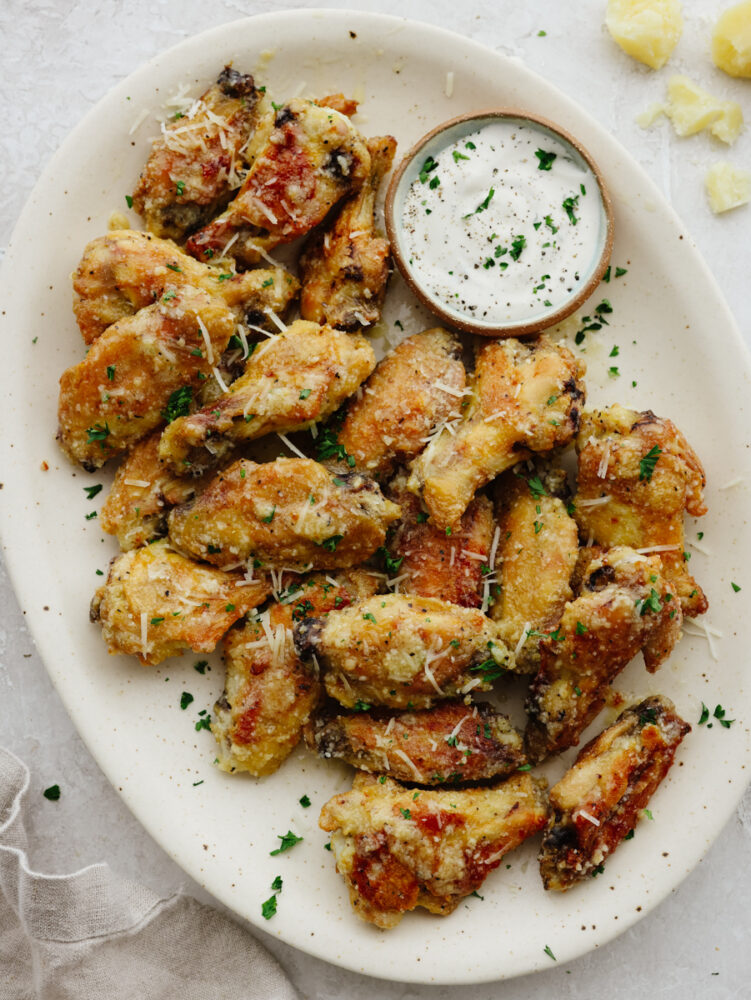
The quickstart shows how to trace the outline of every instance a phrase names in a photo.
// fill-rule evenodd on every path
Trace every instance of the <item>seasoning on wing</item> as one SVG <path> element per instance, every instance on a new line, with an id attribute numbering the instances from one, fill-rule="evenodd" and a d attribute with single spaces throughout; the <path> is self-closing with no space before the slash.
<path id="1" fill-rule="evenodd" d="M 241 574 L 226 572 L 198 564 L 171 550 L 167 541 L 157 541 L 151 545 L 126 552 L 113 560 L 106 583 L 97 590 L 91 605 L 91 620 L 100 622 L 110 653 L 136 654 L 144 665 L 153 665 L 189 649 L 199 652 L 211 652 L 223 634 L 240 618 L 263 601 L 270 590 L 265 578 L 246 584 Z"/>
<path id="2" fill-rule="evenodd" d="M 214 462 L 217 456 L 230 450 L 237 441 L 254 439 L 269 433 L 300 430 L 331 415 L 359 386 L 375 367 L 375 353 L 362 335 L 352 336 L 330 327 L 298 320 L 284 331 L 258 347 L 248 359 L 244 372 L 232 385 L 227 393 L 193 414 L 178 418 L 165 429 L 159 453 L 176 472 L 185 471 L 186 464 L 194 471 Z"/>
<path id="3" fill-rule="evenodd" d="M 396 462 L 407 463 L 420 452 L 434 429 L 458 418 L 465 393 L 466 377 L 461 357 L 461 344 L 455 335 L 440 328 L 433 328 L 407 338 L 380 362 L 356 399 L 349 406 L 337 440 L 326 450 L 319 452 L 322 458 L 337 457 L 343 452 L 350 455 L 356 467 L 378 478 L 384 478 L 392 471 Z M 325 450 L 328 439 L 322 441 Z"/>
<path id="4" fill-rule="evenodd" d="M 239 192 L 224 213 L 191 237 L 186 244 L 188 251 L 199 260 L 206 260 L 221 251 L 246 264 L 256 263 L 263 255 L 278 245 L 288 243 L 305 234 L 324 219 L 330 209 L 343 197 L 359 189 L 370 173 L 370 158 L 365 141 L 345 114 L 302 99 L 295 99 L 264 116 L 247 151 L 251 166 Z"/>
<path id="5" fill-rule="evenodd" d="M 617 405 L 584 414 L 577 442 L 579 457 L 578 491 L 575 500 L 575 515 L 584 538 L 607 547 L 626 545 L 659 553 L 666 576 L 677 592 L 684 614 L 693 618 L 709 608 L 705 595 L 689 572 L 684 551 L 684 510 L 695 517 L 707 513 L 702 493 L 706 480 L 701 462 L 682 434 L 670 420 L 657 417 L 650 411 L 640 413 Z"/>
<path id="6" fill-rule="evenodd" d="M 74 302 L 73 307 L 84 341 L 90 345 L 113 323 L 134 313 L 164 296 L 168 302 L 177 290 L 187 285 L 202 289 L 231 307 L 238 320 L 276 332 L 270 313 L 282 313 L 299 289 L 299 282 L 282 267 L 259 269 L 237 274 L 225 268 L 205 265 L 186 255 L 171 241 L 133 230 L 116 230 L 89 242 L 73 275 Z"/>
<path id="7" fill-rule="evenodd" d="M 364 703 L 399 708 L 429 708 L 436 700 L 464 694 L 473 689 L 490 690 L 492 681 L 513 667 L 513 658 L 499 638 L 496 625 L 475 609 L 459 607 L 438 599 L 394 594 L 375 597 L 346 609 L 331 612 L 327 618 L 307 618 L 295 625 L 295 645 L 302 658 L 310 660 L 315 657 L 325 671 L 326 692 L 348 708 Z"/>
<path id="8" fill-rule="evenodd" d="M 420 500 L 406 489 L 406 476 L 400 475 L 388 486 L 388 497 L 401 506 L 401 517 L 387 544 L 387 566 L 400 581 L 401 590 L 425 597 L 436 597 L 464 607 L 481 607 L 483 582 L 489 573 L 489 557 L 494 531 L 492 503 L 484 496 L 475 497 L 449 536 L 432 525 L 421 507 Z"/>
<path id="9" fill-rule="evenodd" d="M 165 302 L 166 297 L 113 325 L 93 343 L 84 360 L 64 372 L 60 380 L 58 440 L 69 457 L 89 470 L 97 469 L 110 458 L 144 438 L 162 422 L 164 410 L 172 394 L 185 386 L 194 387 L 210 376 L 235 327 L 233 314 L 221 301 L 201 290 L 184 286 Z"/>
<path id="10" fill-rule="evenodd" d="M 300 304 L 301 316 L 305 319 L 352 331 L 373 324 L 380 319 L 389 271 L 390 242 L 375 230 L 375 205 L 377 193 L 384 176 L 390 170 L 396 148 L 396 140 L 389 135 L 366 140 L 371 160 L 370 174 L 358 192 L 345 202 L 330 225 L 316 232 L 307 243 L 300 259 L 302 291 Z"/>
<path id="11" fill-rule="evenodd" d="M 405 913 L 420 905 L 438 916 L 451 913 L 463 898 L 477 890 L 508 852 L 544 827 L 547 815 L 543 781 L 522 773 L 490 788 L 415 791 L 388 778 L 357 774 L 351 791 L 334 797 L 321 809 L 320 826 L 331 834 L 331 848 L 335 856 L 337 870 L 345 879 L 353 908 L 360 917 L 384 929 L 396 926 Z"/>
<path id="12" fill-rule="evenodd" d="M 659 556 L 647 557 L 625 547 L 617 547 L 590 561 L 584 572 L 579 597 L 566 605 L 556 630 L 540 639 L 540 668 L 531 685 L 526 707 L 529 718 L 525 736 L 528 755 L 533 762 L 538 762 L 577 743 L 581 734 L 605 704 L 608 686 L 624 666 L 641 650 L 648 670 L 655 670 L 667 657 L 680 636 L 682 616 L 679 602 L 663 573 Z"/>
<path id="13" fill-rule="evenodd" d="M 145 220 L 147 229 L 156 235 L 178 240 L 208 221 L 226 202 L 241 182 L 242 153 L 256 125 L 258 94 L 252 75 L 243 75 L 227 65 L 216 81 L 193 105 L 186 114 L 178 114 L 163 126 L 161 135 L 154 140 L 152 150 L 133 193 L 133 207 Z"/>
<path id="14" fill-rule="evenodd" d="M 677 748 L 691 728 L 676 712 L 673 703 L 663 696 L 655 696 L 625 710 L 614 723 L 587 744 L 579 753 L 574 764 L 550 791 L 551 814 L 544 836 L 539 858 L 543 885 L 547 890 L 565 891 L 589 876 L 595 875 L 628 833 L 633 830 L 643 810 L 672 765 Z"/>
<path id="15" fill-rule="evenodd" d="M 218 744 L 218 767 L 225 772 L 245 771 L 257 777 L 274 773 L 299 742 L 305 726 L 323 693 L 316 671 L 306 667 L 295 654 L 291 631 L 293 622 L 313 613 L 320 615 L 374 593 L 378 581 L 365 571 L 355 570 L 332 578 L 317 573 L 300 577 L 279 595 L 281 603 L 275 603 L 254 620 L 229 632 L 224 639 L 226 670 L 225 690 L 214 707 L 211 728 Z"/>
<path id="16" fill-rule="evenodd" d="M 511 774 L 526 763 L 521 736 L 506 717 L 486 703 L 467 705 L 462 701 L 446 701 L 426 710 L 397 713 L 382 711 L 320 716 L 310 722 L 304 731 L 307 745 L 322 757 L 342 759 L 360 770 L 387 774 L 396 780 L 431 785 L 490 779 Z"/>
<path id="17" fill-rule="evenodd" d="M 553 344 L 544 336 L 524 343 L 515 339 L 488 342 L 478 348 L 473 383 L 474 393 L 465 418 L 453 434 L 443 434 L 433 440 L 413 464 L 408 488 L 420 494 L 437 527 L 444 529 L 456 523 L 478 489 L 531 453 L 545 453 L 570 441 L 578 428 L 580 403 L 584 400 L 583 367 L 565 347 Z"/>
<path id="18" fill-rule="evenodd" d="M 169 534 L 175 545 L 193 556 L 217 565 L 239 564 L 252 557 L 273 565 L 310 569 L 334 569 L 351 567 L 366 560 L 384 542 L 387 526 L 399 516 L 399 507 L 385 499 L 375 483 L 358 473 L 337 475 L 310 459 L 283 458 L 261 465 L 245 460 L 239 460 L 217 475 L 203 492 L 193 500 L 172 510 L 169 516 Z"/>
<path id="19" fill-rule="evenodd" d="M 539 639 L 556 628 L 567 602 L 573 599 L 571 580 L 577 561 L 578 535 L 576 522 L 571 518 L 561 497 L 567 494 L 565 471 L 549 470 L 535 475 L 507 472 L 498 480 L 496 490 L 496 514 L 500 530 L 495 569 L 500 587 L 490 612 L 491 617 L 499 623 L 504 641 L 515 653 L 519 671 L 535 673 L 539 666 Z"/>

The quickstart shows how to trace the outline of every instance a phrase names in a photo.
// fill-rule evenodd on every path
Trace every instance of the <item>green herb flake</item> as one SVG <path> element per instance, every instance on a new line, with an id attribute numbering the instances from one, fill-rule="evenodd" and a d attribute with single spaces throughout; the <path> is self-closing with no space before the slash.
<path id="1" fill-rule="evenodd" d="M 323 548 L 330 552 L 334 552 L 339 542 L 343 539 L 344 535 L 334 535 L 320 543 Z"/>
<path id="2" fill-rule="evenodd" d="M 611 278 L 611 266 L 609 265 L 606 270 L 604 274 L 602 279 L 604 283 L 609 283 Z"/>
<path id="3" fill-rule="evenodd" d="M 713 714 L 714 718 L 718 720 L 723 728 L 729 728 L 735 720 L 729 720 L 725 718 L 726 713 L 723 707 L 718 704 L 715 708 Z"/>
<path id="4" fill-rule="evenodd" d="M 702 701 L 702 708 L 700 717 L 698 721 L 698 725 L 703 725 L 708 721 L 710 713 L 709 708 Z"/>
<path id="5" fill-rule="evenodd" d="M 612 378 L 616 378 L 620 376 L 619 368 L 615 366 L 611 366 L 608 370 L 608 375 Z"/>
<path id="6" fill-rule="evenodd" d="M 125 196 L 125 200 L 128 208 L 132 210 L 133 204 L 133 199 L 131 195 L 130 194 L 126 194 Z"/>
<path id="7" fill-rule="evenodd" d="M 549 945 L 546 945 L 544 949 L 544 953 L 550 958 L 554 961 L 558 961 L 557 960 Z"/>
<path id="8" fill-rule="evenodd" d="M 514 261 L 518 261 L 524 248 L 526 247 L 526 238 L 524 235 L 520 235 L 513 238 L 510 252 L 510 256 Z"/>
<path id="9" fill-rule="evenodd" d="M 371 704 L 361 699 L 357 699 L 353 707 L 353 711 L 360 712 L 365 712 L 371 709 Z"/>
<path id="10" fill-rule="evenodd" d="M 152 617 L 150 620 L 150 624 L 153 626 L 157 626 L 164 622 L 164 616 L 160 617 Z"/>
<path id="11" fill-rule="evenodd" d="M 454 160 L 457 164 L 461 160 L 468 160 L 471 158 L 464 154 L 463 154 L 456 150 L 453 150 L 452 155 Z"/>
<path id="12" fill-rule="evenodd" d="M 578 221 L 574 211 L 578 208 L 579 195 L 572 195 L 563 200 L 562 205 L 563 209 L 565 210 L 571 224 L 576 225 Z"/>
<path id="13" fill-rule="evenodd" d="M 299 804 L 304 808 L 309 808 L 311 805 L 311 801 L 307 794 L 304 794 L 299 800 Z M 281 883 L 279 887 L 281 889 Z M 273 884 L 271 888 L 274 888 Z"/>
<path id="14" fill-rule="evenodd" d="M 548 496 L 547 492 L 542 483 L 538 475 L 528 480 L 528 484 L 531 495 L 536 500 L 540 499 L 543 496 Z"/>
<path id="15" fill-rule="evenodd" d="M 627 833 L 624 837 L 624 841 L 633 839 L 635 834 L 635 830 L 633 829 Z"/>
<path id="16" fill-rule="evenodd" d="M 87 428 L 87 443 L 99 442 L 100 446 L 104 447 L 103 443 L 110 434 L 110 430 L 106 421 L 103 425 L 96 423 L 91 427 Z"/>
<path id="17" fill-rule="evenodd" d="M 193 397 L 193 389 L 191 385 L 187 384 L 180 387 L 171 393 L 169 397 L 165 408 L 162 412 L 163 418 L 169 423 L 180 417 L 186 416 L 190 412 L 190 407 Z"/>
<path id="18" fill-rule="evenodd" d="M 375 624 L 377 624 L 377 621 L 374 615 L 370 612 L 363 614 L 362 618 L 364 619 L 362 620 L 367 620 L 371 621 Z"/>
<path id="19" fill-rule="evenodd" d="M 276 505 L 273 505 L 271 512 L 267 515 L 262 517 L 261 520 L 264 523 L 269 524 L 272 522 L 275 515 Z"/>
<path id="20" fill-rule="evenodd" d="M 519 771 L 523 772 L 530 771 L 531 769 L 531 764 L 527 763 L 522 765 L 521 765 L 516 769 Z"/>
<path id="21" fill-rule="evenodd" d="M 471 217 L 471 215 L 478 214 L 488 209 L 490 202 L 494 198 L 495 191 L 493 187 L 490 187 L 489 191 L 484 200 L 478 205 L 474 211 L 469 213 L 463 217 L 464 219 Z"/>
<path id="22" fill-rule="evenodd" d="M 646 808 L 642 810 L 642 811 L 648 820 L 653 821 L 654 819 L 653 815 L 650 809 Z"/>
<path id="23" fill-rule="evenodd" d="M 87 520 L 91 520 L 97 517 L 97 513 L 96 511 L 92 511 L 85 515 L 85 519 Z"/>
<path id="24" fill-rule="evenodd" d="M 427 522 L 429 515 L 425 512 L 421 511 L 416 514 L 416 520 L 418 524 Z"/>
<path id="25" fill-rule="evenodd" d="M 616 267 L 615 274 L 615 278 L 621 277 L 628 273 L 628 269 L 621 267 Z"/>
<path id="26" fill-rule="evenodd" d="M 84 492 L 89 500 L 93 499 L 103 488 L 102 484 L 96 484 L 88 487 L 83 487 Z"/>
<path id="27" fill-rule="evenodd" d="M 536 149 L 535 154 L 539 162 L 538 165 L 538 170 L 545 171 L 550 171 L 553 163 L 557 157 L 556 153 L 551 151 L 547 151 L 540 149 Z"/>
<path id="28" fill-rule="evenodd" d="M 400 806 L 400 812 L 405 819 L 410 820 L 411 820 L 411 813 L 409 809 L 401 808 Z"/>
<path id="29" fill-rule="evenodd" d="M 588 631 L 587 627 L 583 625 L 580 621 L 576 621 L 575 634 L 579 635 L 583 635 Z"/>
<path id="30" fill-rule="evenodd" d="M 742 589 L 739 585 L 734 582 L 731 581 L 731 586 L 734 592 L 738 592 Z"/>
<path id="31" fill-rule="evenodd" d="M 312 390 L 310 388 L 306 388 L 301 391 L 299 395 L 299 399 L 303 400 L 307 399 L 310 395 Z"/>
<path id="32" fill-rule="evenodd" d="M 615 357 L 619 355 L 619 349 L 618 345 L 615 345 L 611 350 L 609 354 L 609 357 Z"/>
<path id="33" fill-rule="evenodd" d="M 657 462 L 662 452 L 658 445 L 654 445 L 645 456 L 640 459 L 639 466 L 639 481 L 651 481 L 652 476 Z"/>
<path id="34" fill-rule="evenodd" d="M 278 835 L 278 838 L 281 842 L 279 847 L 270 852 L 270 856 L 276 856 L 289 850 L 304 839 L 303 837 L 298 837 L 291 830 L 283 835 Z"/>
<path id="35" fill-rule="evenodd" d="M 271 897 L 262 903 L 262 915 L 264 919 L 268 920 L 277 913 L 277 895 L 272 895 Z"/>
<path id="36" fill-rule="evenodd" d="M 209 665 L 207 660 L 198 660 L 194 665 L 194 669 L 200 674 L 204 675 Z"/>
<path id="37" fill-rule="evenodd" d="M 43 790 L 43 796 L 47 799 L 51 801 L 59 801 L 61 792 L 59 784 L 55 784 Z"/>
<path id="38" fill-rule="evenodd" d="M 194 727 L 197 732 L 203 729 L 210 730 L 210 715 L 206 714 L 196 722 L 195 727 Z"/>
<path id="39" fill-rule="evenodd" d="M 182 273 L 181 268 L 178 266 L 174 264 L 167 264 L 166 267 L 174 272 L 178 273 Z"/>
<path id="40" fill-rule="evenodd" d="M 180 705 L 180 709 L 185 710 L 194 700 L 194 696 L 187 691 L 183 691 L 181 696 Z"/>
<path id="41" fill-rule="evenodd" d="M 547 36 L 547 32 L 545 30 L 541 30 L 537 32 L 537 37 L 545 37 Z"/>

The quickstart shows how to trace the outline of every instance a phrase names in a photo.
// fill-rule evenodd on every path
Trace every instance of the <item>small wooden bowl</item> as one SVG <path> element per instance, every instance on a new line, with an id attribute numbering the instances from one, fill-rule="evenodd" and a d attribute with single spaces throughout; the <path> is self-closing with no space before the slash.
<path id="1" fill-rule="evenodd" d="M 600 169 L 590 154 L 575 137 L 543 117 L 516 108 L 491 108 L 458 116 L 440 124 L 423 136 L 405 155 L 392 176 L 385 202 L 385 223 L 394 259 L 407 284 L 416 297 L 445 324 L 468 333 L 495 338 L 529 336 L 558 323 L 576 311 L 594 291 L 607 269 L 612 251 L 614 235 L 614 220 L 611 200 Z M 406 195 L 419 172 L 419 166 L 427 156 L 436 154 L 457 140 L 478 130 L 486 121 L 498 118 L 507 119 L 533 125 L 543 135 L 551 135 L 571 151 L 572 158 L 581 160 L 592 172 L 597 182 L 602 212 L 598 240 L 599 254 L 595 253 L 585 281 L 564 304 L 538 314 L 532 320 L 526 319 L 502 325 L 492 322 L 480 322 L 465 314 L 452 311 L 428 292 L 421 282 L 420 275 L 410 264 L 402 245 L 402 208 Z"/>

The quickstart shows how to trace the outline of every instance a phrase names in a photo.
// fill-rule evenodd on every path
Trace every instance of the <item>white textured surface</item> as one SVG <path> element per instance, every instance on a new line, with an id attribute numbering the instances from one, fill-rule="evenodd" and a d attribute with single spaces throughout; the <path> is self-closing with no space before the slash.
<path id="1" fill-rule="evenodd" d="M 509 54 L 517 55 L 583 105 L 624 143 L 651 175 L 686 222 L 716 276 L 746 337 L 751 329 L 748 289 L 750 207 L 720 219 L 712 217 L 704 202 L 703 173 L 709 163 L 724 157 L 747 167 L 751 158 L 751 135 L 744 135 L 731 151 L 705 136 L 676 141 L 664 122 L 647 133 L 634 124 L 634 115 L 662 95 L 670 71 L 686 71 L 709 89 L 739 99 L 751 121 L 751 83 L 727 79 L 710 65 L 707 54 L 710 17 L 718 5 L 710 0 L 686 0 L 686 32 L 672 62 L 657 75 L 629 60 L 610 41 L 601 25 L 604 3 L 583 0 L 577 6 L 540 1 L 458 4 L 437 0 L 404 4 L 383 0 L 355 6 L 418 18 L 466 33 Z M 653 914 L 611 945 L 568 966 L 511 983 L 457 989 L 408 987 L 377 982 L 346 973 L 265 938 L 304 996 L 329 1000 L 362 995 L 380 1000 L 513 997 L 522 1000 L 595 996 L 606 990 L 616 1000 L 648 994 L 669 998 L 699 995 L 713 999 L 748 996 L 751 964 L 747 941 L 751 922 L 747 901 L 751 892 L 751 795 L 694 874 Z M 96 5 L 55 0 L 4 0 L 0 6 L 0 71 L 6 102 L 0 111 L 4 181 L 0 215 L 0 243 L 7 241 L 12 225 L 42 166 L 70 128 L 117 81 L 156 52 L 193 33 L 246 14 L 278 9 L 280 4 L 217 2 L 133 0 L 126 6 L 107 0 Z M 7 579 L 0 578 L 3 611 L 0 627 L 0 741 L 25 759 L 32 770 L 32 863 L 60 872 L 105 859 L 125 876 L 142 880 L 159 892 L 182 885 L 200 898 L 207 898 L 142 831 L 104 779 L 69 722 L 35 652 Z M 54 782 L 60 782 L 64 794 L 57 805 L 43 800 L 39 790 Z"/>

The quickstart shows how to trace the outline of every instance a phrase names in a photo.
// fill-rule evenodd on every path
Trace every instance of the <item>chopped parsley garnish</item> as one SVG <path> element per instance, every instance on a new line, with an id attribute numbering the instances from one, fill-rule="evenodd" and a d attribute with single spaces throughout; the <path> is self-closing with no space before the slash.
<path id="1" fill-rule="evenodd" d="M 721 726 L 725 728 L 729 728 L 735 720 L 729 720 L 725 718 L 726 713 L 723 707 L 718 704 L 715 708 L 713 714 L 714 718 L 718 720 Z"/>
<path id="2" fill-rule="evenodd" d="M 734 592 L 738 593 L 741 589 L 741 587 L 734 582 L 731 581 L 731 586 Z"/>
<path id="3" fill-rule="evenodd" d="M 429 515 L 425 512 L 421 511 L 417 513 L 416 518 L 417 523 L 423 523 L 427 522 Z"/>
<path id="4" fill-rule="evenodd" d="M 364 619 L 362 620 L 368 620 L 374 623 L 375 624 L 377 624 L 377 621 L 373 613 L 369 612 L 364 614 L 363 614 L 362 618 Z"/>
<path id="5" fill-rule="evenodd" d="M 702 709 L 700 717 L 697 724 L 702 725 L 708 721 L 710 712 L 708 707 L 702 702 Z"/>
<path id="6" fill-rule="evenodd" d="M 225 612 L 230 613 L 236 610 L 236 606 L 232 603 L 228 603 L 225 607 Z"/>
<path id="7" fill-rule="evenodd" d="M 180 267 L 176 265 L 172 264 L 167 264 L 166 267 L 171 270 L 177 273 L 182 273 Z"/>
<path id="8" fill-rule="evenodd" d="M 583 625 L 580 621 L 576 621 L 575 634 L 579 635 L 583 635 L 588 631 L 587 627 Z"/>
<path id="9" fill-rule="evenodd" d="M 199 731 L 203 729 L 210 730 L 210 715 L 206 714 L 201 718 L 199 718 L 195 725 L 195 730 Z"/>
<path id="10" fill-rule="evenodd" d="M 150 620 L 150 624 L 153 626 L 157 626 L 164 622 L 164 617 L 152 617 Z"/>
<path id="11" fill-rule="evenodd" d="M 604 283 L 609 283 L 611 278 L 611 266 L 609 265 L 606 270 L 604 274 L 602 279 Z"/>
<path id="12" fill-rule="evenodd" d="M 400 806 L 400 812 L 406 820 L 411 820 L 411 813 L 409 809 L 401 808 Z"/>
<path id="13" fill-rule="evenodd" d="M 608 370 L 608 375 L 612 378 L 616 378 L 620 376 L 619 368 L 615 366 L 611 366 Z"/>
<path id="14" fill-rule="evenodd" d="M 105 448 L 103 443 L 110 434 L 110 430 L 106 421 L 103 425 L 96 423 L 91 427 L 87 428 L 87 435 L 88 433 L 87 443 L 91 443 L 96 441 L 100 443 L 100 447 Z"/>
<path id="15" fill-rule="evenodd" d="M 488 658 L 480 663 L 470 667 L 470 672 L 475 673 L 481 673 L 483 682 L 491 682 L 501 677 L 506 672 L 503 668 L 499 666 L 493 658 Z"/>
<path id="16" fill-rule="evenodd" d="M 538 475 L 528 480 L 528 484 L 531 495 L 536 500 L 548 495 Z"/>
<path id="17" fill-rule="evenodd" d="M 303 808 L 307 808 L 311 806 L 311 801 L 307 794 L 305 794 L 299 799 L 299 803 Z M 278 888 L 281 889 L 281 879 L 279 879 L 279 884 Z M 272 888 L 277 888 L 276 886 L 272 884 Z"/>
<path id="18" fill-rule="evenodd" d="M 458 163 L 461 160 L 468 160 L 471 158 L 464 154 L 463 154 L 456 150 L 453 150 L 452 154 L 454 161 Z"/>
<path id="19" fill-rule="evenodd" d="M 627 833 L 624 837 L 624 841 L 633 839 L 635 832 L 633 828 L 632 830 Z"/>
<path id="20" fill-rule="evenodd" d="M 125 196 L 126 203 L 128 208 L 131 209 L 133 206 L 133 199 L 131 195 L 127 194 Z"/>
<path id="21" fill-rule="evenodd" d="M 307 399 L 310 395 L 312 390 L 310 388 L 306 388 L 301 391 L 299 395 L 299 399 L 303 400 Z"/>
<path id="22" fill-rule="evenodd" d="M 180 705 L 180 709 L 185 710 L 194 700 L 194 696 L 187 691 L 183 691 L 181 696 Z"/>
<path id="23" fill-rule="evenodd" d="M 651 724 L 653 725 L 657 723 L 657 711 L 653 708 L 647 708 L 640 712 L 638 721 L 641 728 L 646 725 Z"/>
<path id="24" fill-rule="evenodd" d="M 554 961 L 558 961 L 557 960 L 549 945 L 546 945 L 544 949 L 544 953 L 550 958 Z"/>
<path id="25" fill-rule="evenodd" d="M 567 197 L 562 203 L 562 206 L 565 210 L 571 224 L 576 225 L 578 221 L 574 211 L 578 208 L 579 195 L 572 196 Z"/>
<path id="26" fill-rule="evenodd" d="M 651 481 L 652 476 L 658 459 L 662 452 L 658 445 L 654 445 L 645 456 L 640 459 L 639 466 L 639 481 Z"/>
<path id="27" fill-rule="evenodd" d="M 272 882 L 271 887 L 274 892 L 281 892 L 283 887 L 283 881 L 281 876 L 276 876 Z"/>
<path id="28" fill-rule="evenodd" d="M 88 487 L 83 487 L 84 492 L 89 500 L 93 499 L 103 488 L 102 484 L 96 484 Z"/>
<path id="29" fill-rule="evenodd" d="M 199 673 L 203 675 L 209 665 L 207 660 L 198 660 L 194 665 L 194 669 Z"/>
<path id="30" fill-rule="evenodd" d="M 399 569 L 403 561 L 403 556 L 397 559 L 389 553 L 385 546 L 381 546 L 377 551 L 382 557 L 386 571 L 390 574 L 395 574 Z"/>
<path id="31" fill-rule="evenodd" d="M 611 350 L 609 354 L 609 357 L 615 357 L 619 355 L 619 346 L 615 345 Z"/>
<path id="32" fill-rule="evenodd" d="M 436 169 L 438 165 L 432 156 L 428 156 L 424 162 L 419 174 L 419 179 L 423 184 L 428 182 L 429 174 Z"/>
<path id="33" fill-rule="evenodd" d="M 642 811 L 648 820 L 653 821 L 654 819 L 653 815 L 650 809 L 646 808 L 642 810 Z"/>
<path id="34" fill-rule="evenodd" d="M 106 373 L 107 371 L 107 377 L 110 381 L 114 380 L 115 374 L 115 365 L 107 366 Z"/>
<path id="35" fill-rule="evenodd" d="M 533 523 L 534 529 L 534 533 L 537 534 L 541 531 L 544 526 L 544 523 L 535 520 Z"/>
<path id="36" fill-rule="evenodd" d="M 221 546 L 217 546 L 210 543 L 207 546 L 207 550 L 208 554 L 219 554 L 222 550 Z"/>
<path id="37" fill-rule="evenodd" d="M 51 801 L 58 801 L 60 798 L 60 787 L 57 783 L 43 790 L 43 794 L 45 798 Z"/>
<path id="38" fill-rule="evenodd" d="M 526 772 L 531 770 L 531 764 L 527 763 L 526 763 L 522 765 L 520 765 L 517 769 L 517 770 L 522 772 Z"/>
<path id="39" fill-rule="evenodd" d="M 518 261 L 524 248 L 526 247 L 526 238 L 524 235 L 520 235 L 513 238 L 510 251 L 509 252 L 510 256 L 514 261 Z"/>
<path id="40" fill-rule="evenodd" d="M 298 837 L 291 830 L 283 835 L 278 835 L 278 838 L 281 842 L 279 847 L 270 852 L 270 856 L 275 856 L 289 850 L 304 839 L 303 837 Z"/>
<path id="41" fill-rule="evenodd" d="M 167 422 L 170 423 L 179 417 L 186 416 L 189 412 L 193 396 L 193 389 L 191 385 L 187 384 L 177 389 L 170 394 L 165 408 L 162 412 L 162 415 Z"/>
<path id="42" fill-rule="evenodd" d="M 494 197 L 495 191 L 493 187 L 491 187 L 486 197 L 476 208 L 473 212 L 467 214 L 462 218 L 468 218 L 474 214 L 478 214 L 486 210 L 489 206 L 490 202 Z"/>
<path id="43" fill-rule="evenodd" d="M 440 184 L 440 178 L 436 175 L 430 179 L 429 184 L 429 189 L 433 189 L 437 188 Z"/>
<path id="44" fill-rule="evenodd" d="M 334 552 L 339 542 L 343 539 L 344 535 L 333 535 L 321 543 L 321 547 L 325 549 L 330 552 Z"/>
<path id="45" fill-rule="evenodd" d="M 645 616 L 648 612 L 659 613 L 662 609 L 663 605 L 658 592 L 653 588 L 651 588 L 649 597 L 643 599 L 639 599 L 635 604 L 640 616 Z"/>
<path id="46" fill-rule="evenodd" d="M 97 513 L 96 511 L 92 511 L 85 515 L 85 520 L 89 520 L 93 519 L 97 517 Z"/>
<path id="47" fill-rule="evenodd" d="M 557 156 L 556 152 L 546 151 L 541 149 L 537 149 L 534 154 L 538 159 L 538 170 L 546 171 L 550 171 L 553 163 Z"/>
<path id="48" fill-rule="evenodd" d="M 616 267 L 615 273 L 615 277 L 617 278 L 622 276 L 626 274 L 628 269 L 620 267 Z"/>
<path id="49" fill-rule="evenodd" d="M 275 515 L 276 506 L 273 505 L 271 511 L 268 515 L 262 517 L 261 520 L 264 523 L 269 524 L 272 522 Z"/>
<path id="50" fill-rule="evenodd" d="M 262 916 L 267 920 L 277 913 L 277 896 L 273 895 L 262 903 Z"/>
<path id="51" fill-rule="evenodd" d="M 261 288 L 266 288 L 271 286 L 275 283 L 273 278 L 268 278 L 262 282 Z"/>

